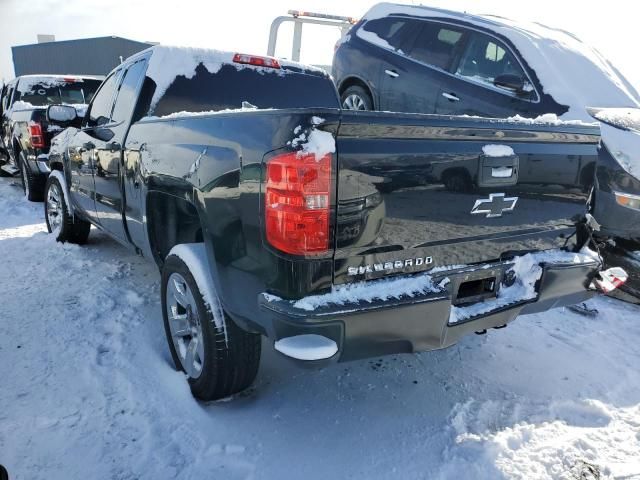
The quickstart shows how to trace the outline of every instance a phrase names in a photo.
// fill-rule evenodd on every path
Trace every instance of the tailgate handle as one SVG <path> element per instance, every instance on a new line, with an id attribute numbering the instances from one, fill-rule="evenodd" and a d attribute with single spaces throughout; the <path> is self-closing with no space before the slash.
<path id="1" fill-rule="evenodd" d="M 518 183 L 519 157 L 516 155 L 510 155 L 499 157 L 487 156 L 483 154 L 479 158 L 478 181 L 478 187 L 512 186 Z"/>
<path id="2" fill-rule="evenodd" d="M 494 178 L 510 178 L 513 174 L 514 167 L 508 167 L 504 166 L 506 167 L 492 167 L 491 172 L 491 176 Z"/>

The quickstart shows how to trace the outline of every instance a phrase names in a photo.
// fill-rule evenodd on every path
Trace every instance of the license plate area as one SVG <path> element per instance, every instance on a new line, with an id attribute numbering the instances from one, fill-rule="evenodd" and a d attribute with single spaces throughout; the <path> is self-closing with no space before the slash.
<path id="1" fill-rule="evenodd" d="M 484 269 L 452 275 L 450 278 L 452 290 L 453 305 L 460 306 L 480 302 L 489 299 L 496 298 L 503 276 L 503 270 L 498 267 L 493 269 Z"/>

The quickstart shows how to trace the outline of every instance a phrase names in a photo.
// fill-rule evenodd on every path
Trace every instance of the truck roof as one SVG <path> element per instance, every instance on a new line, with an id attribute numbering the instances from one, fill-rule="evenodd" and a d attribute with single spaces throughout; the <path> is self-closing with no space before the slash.
<path id="1" fill-rule="evenodd" d="M 365 21 L 392 15 L 402 15 L 464 22 L 495 33 L 507 38 L 520 53 L 524 60 L 534 71 L 545 93 L 549 94 L 558 102 L 569 106 L 569 110 L 562 118 L 591 121 L 585 107 L 640 107 L 640 96 L 637 91 L 620 73 L 613 65 L 596 50 L 583 42 L 576 36 L 564 30 L 547 26 L 539 23 L 508 19 L 504 17 L 489 15 L 478 15 L 424 6 L 415 6 L 387 3 L 380 3 L 371 8 L 364 16 Z"/>

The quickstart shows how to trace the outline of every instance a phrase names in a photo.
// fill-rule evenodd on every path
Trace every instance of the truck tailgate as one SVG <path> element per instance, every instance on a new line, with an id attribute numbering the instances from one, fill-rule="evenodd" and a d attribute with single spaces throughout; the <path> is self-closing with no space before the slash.
<path id="1" fill-rule="evenodd" d="M 576 241 L 574 224 L 584 217 L 593 180 L 599 140 L 599 127 L 586 125 L 555 125 L 512 122 L 502 120 L 439 116 L 345 111 L 337 135 L 338 166 L 337 189 L 336 242 L 334 280 L 336 284 L 429 270 L 442 266 L 465 265 L 499 260 L 519 252 L 556 248 Z"/>

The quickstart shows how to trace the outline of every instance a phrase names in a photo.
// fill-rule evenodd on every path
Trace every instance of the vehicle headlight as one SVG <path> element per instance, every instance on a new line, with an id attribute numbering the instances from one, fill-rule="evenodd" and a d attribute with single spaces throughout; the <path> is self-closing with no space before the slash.
<path id="1" fill-rule="evenodd" d="M 617 192 L 613 192 L 615 196 L 617 203 L 622 206 L 636 210 L 640 210 L 640 195 L 634 195 L 625 193 Z"/>

